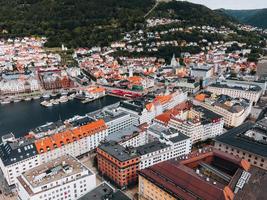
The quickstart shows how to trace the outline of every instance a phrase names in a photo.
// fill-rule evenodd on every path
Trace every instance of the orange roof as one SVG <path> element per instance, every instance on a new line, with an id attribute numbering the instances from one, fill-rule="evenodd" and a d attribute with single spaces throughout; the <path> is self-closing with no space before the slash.
<path id="1" fill-rule="evenodd" d="M 223 191 L 225 199 L 226 200 L 233 200 L 234 198 L 234 194 L 230 187 L 228 186 L 226 186 Z"/>
<path id="2" fill-rule="evenodd" d="M 170 120 L 172 116 L 175 116 L 182 112 L 181 111 L 186 109 L 190 109 L 191 105 L 187 102 L 183 102 L 183 103 L 177 105 L 173 108 L 169 110 L 168 110 L 162 114 L 159 115 L 155 117 L 155 119 L 164 123 L 165 124 L 167 124 Z"/>
<path id="3" fill-rule="evenodd" d="M 168 122 L 169 122 L 171 117 L 171 113 L 167 112 L 166 112 L 162 114 L 157 116 L 155 119 L 164 123 L 164 124 L 168 124 Z"/>
<path id="4" fill-rule="evenodd" d="M 140 84 L 142 82 L 142 78 L 139 76 L 131 76 L 133 77 L 129 77 L 128 80 L 130 82 L 134 84 Z"/>
<path id="5" fill-rule="evenodd" d="M 154 104 L 153 103 L 149 103 L 147 104 L 146 105 L 146 109 L 149 111 L 151 111 L 152 107 L 153 109 Z"/>
<path id="6" fill-rule="evenodd" d="M 105 88 L 99 87 L 97 88 L 96 88 L 90 91 L 90 92 L 95 93 L 100 93 L 105 91 Z"/>
<path id="7" fill-rule="evenodd" d="M 100 119 L 100 120 L 92 122 L 86 125 L 76 128 L 72 130 L 67 130 L 63 132 L 57 133 L 51 136 L 42 138 L 38 140 L 35 141 L 35 145 L 39 154 L 56 148 L 60 148 L 62 146 L 80 139 L 94 134 L 102 130 L 105 130 L 107 127 L 103 119 Z"/>
<path id="8" fill-rule="evenodd" d="M 242 159 L 241 161 L 241 165 L 247 172 L 249 170 L 251 166 L 250 167 L 250 163 L 246 160 Z"/>
<path id="9" fill-rule="evenodd" d="M 195 99 L 199 101 L 203 101 L 202 102 L 205 100 L 206 96 L 206 95 L 202 93 L 203 94 L 199 94 L 195 96 Z"/>
<path id="10" fill-rule="evenodd" d="M 83 90 L 87 91 L 91 93 L 100 93 L 105 91 L 105 88 L 101 87 L 90 86 L 90 87 L 85 88 L 81 88 L 81 90 Z"/>
<path id="11" fill-rule="evenodd" d="M 170 95 L 166 95 L 164 96 L 157 96 L 154 100 L 154 102 L 157 102 L 161 104 L 161 105 L 169 102 L 172 98 L 172 96 Z"/>

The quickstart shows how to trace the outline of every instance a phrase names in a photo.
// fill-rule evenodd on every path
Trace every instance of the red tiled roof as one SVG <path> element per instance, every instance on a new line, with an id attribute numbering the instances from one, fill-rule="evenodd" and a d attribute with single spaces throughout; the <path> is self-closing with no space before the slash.
<path id="1" fill-rule="evenodd" d="M 200 153 L 197 151 L 193 152 L 183 159 L 178 161 L 166 161 L 148 168 L 140 171 L 140 175 L 144 177 L 148 180 L 156 185 L 176 198 L 181 198 L 189 200 L 198 198 L 208 200 L 234 200 L 234 194 L 232 190 L 229 186 L 219 182 L 217 182 L 215 186 L 212 181 L 207 181 L 196 173 L 193 168 L 188 167 L 193 163 L 199 162 L 215 156 L 235 164 L 243 169 L 248 170 L 250 166 L 243 160 L 235 157 L 235 156 L 225 153 L 213 148 L 206 148 L 205 152 Z"/>
<path id="2" fill-rule="evenodd" d="M 60 148 L 62 146 L 80 139 L 94 134 L 98 132 L 107 128 L 105 123 L 104 120 L 100 119 L 100 120 L 92 122 L 86 125 L 76 128 L 72 130 L 67 130 L 63 132 L 57 133 L 51 136 L 46 137 L 39 139 L 35 141 L 35 145 L 39 154 L 42 153 L 52 150 L 56 148 Z"/>
<path id="3" fill-rule="evenodd" d="M 203 180 L 195 174 L 193 170 L 181 164 L 173 163 L 171 161 L 167 161 L 153 166 L 149 168 L 145 169 L 140 172 L 140 175 L 143 176 L 159 187 L 166 191 L 176 198 L 182 198 L 188 200 L 196 200 L 198 196 L 200 199 L 211 200 L 224 200 L 224 187 L 218 184 L 214 185 L 211 183 Z"/>
<path id="4" fill-rule="evenodd" d="M 191 105 L 187 102 L 182 102 L 184 103 L 179 104 L 173 108 L 164 112 L 164 113 L 157 116 L 154 118 L 157 120 L 164 123 L 164 124 L 168 124 L 168 123 L 173 115 L 174 116 L 175 116 L 182 112 L 181 111 L 186 109 L 190 109 Z"/>

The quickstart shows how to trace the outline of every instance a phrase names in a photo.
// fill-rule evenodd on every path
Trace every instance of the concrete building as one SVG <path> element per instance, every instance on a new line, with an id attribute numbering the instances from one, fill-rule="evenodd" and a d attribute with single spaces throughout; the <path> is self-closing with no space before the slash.
<path id="1" fill-rule="evenodd" d="M 142 127 L 146 124 L 138 126 L 132 126 L 130 127 L 117 132 L 109 135 L 108 137 L 107 135 L 106 141 L 115 141 L 121 145 L 125 147 L 135 147 L 143 145 L 147 143 L 147 133 L 146 128 Z"/>
<path id="2" fill-rule="evenodd" d="M 233 98 L 227 95 L 216 95 L 209 92 L 203 92 L 205 93 L 198 94 L 193 101 L 193 104 L 201 106 L 219 115 L 223 116 L 225 125 L 229 127 L 235 127 L 241 125 L 246 119 L 250 114 L 252 106 L 252 102 L 249 102 L 249 100 L 240 98 Z"/>
<path id="3" fill-rule="evenodd" d="M 14 185 L 16 181 L 16 177 L 22 174 L 22 173 L 39 165 L 42 163 L 39 155 L 37 151 L 36 147 L 34 143 L 34 139 L 28 139 L 22 138 L 22 139 L 3 142 L 0 146 L 0 158 L 1 156 L 0 165 L 1 169 L 6 180 L 9 185 Z"/>
<path id="4" fill-rule="evenodd" d="M 149 137 L 155 140 L 147 143 L 147 144 L 137 147 L 136 149 L 141 158 L 140 159 L 139 169 L 143 169 L 161 162 L 175 158 L 182 155 L 186 155 L 190 153 L 192 144 L 190 138 L 174 129 L 168 128 L 154 124 L 149 127 L 148 132 Z"/>
<path id="5" fill-rule="evenodd" d="M 136 152 L 135 149 L 131 148 L 125 148 L 112 140 L 101 145 L 97 148 L 98 169 L 101 175 L 108 178 L 114 182 L 118 187 L 123 188 L 127 187 L 129 185 L 136 183 L 137 179 L 137 171 L 139 167 L 140 158 Z"/>
<path id="6" fill-rule="evenodd" d="M 220 94 L 231 96 L 229 97 L 238 98 L 242 98 L 247 99 L 255 104 L 258 102 L 263 92 L 261 88 L 257 85 L 247 84 L 232 84 L 225 82 L 221 82 L 219 83 L 215 83 L 210 85 L 205 89 L 208 91 L 213 93 L 217 95 L 222 95 Z"/>
<path id="7" fill-rule="evenodd" d="M 148 133 L 151 137 L 152 140 L 143 145 L 137 145 L 137 147 L 129 146 L 123 146 L 117 142 L 113 141 L 109 141 L 104 143 L 97 148 L 98 169 L 103 176 L 107 177 L 111 180 L 117 185 L 121 188 L 125 188 L 129 185 L 136 183 L 137 179 L 137 172 L 139 169 L 143 169 L 155 164 L 183 155 L 190 153 L 191 149 L 191 142 L 190 138 L 181 133 L 174 130 L 170 130 L 169 128 L 161 127 L 155 125 L 149 128 Z"/>
<path id="8" fill-rule="evenodd" d="M 33 200 L 42 199 L 47 200 L 51 199 L 58 200 L 64 199 L 71 200 L 75 200 L 77 199 L 89 191 L 96 187 L 96 178 L 94 173 L 87 168 L 76 159 L 68 155 L 66 155 L 47 163 L 41 165 L 23 173 L 22 175 L 18 177 L 17 186 L 18 195 L 20 200 Z"/>
<path id="9" fill-rule="evenodd" d="M 145 123 L 150 123 L 153 119 L 154 117 L 163 112 L 162 107 L 157 105 L 155 107 L 152 103 L 151 106 L 146 106 L 145 102 L 139 101 L 125 101 L 120 103 L 120 109 L 130 114 L 134 117 L 135 125 L 137 125 Z"/>
<path id="10" fill-rule="evenodd" d="M 222 116 L 215 113 L 201 106 L 192 106 L 189 110 L 185 110 L 185 111 L 176 116 L 171 117 L 168 126 L 177 130 L 191 138 L 192 142 L 195 143 L 197 142 L 206 140 L 210 138 L 214 138 L 219 135 L 223 134 L 223 129 L 224 121 Z"/>
<path id="11" fill-rule="evenodd" d="M 258 62 L 257 69 L 257 74 L 260 78 L 261 79 L 266 80 L 267 78 L 267 59 L 265 58 L 263 59 Z"/>
<path id="12" fill-rule="evenodd" d="M 77 200 L 132 200 L 127 196 L 121 191 L 119 190 L 116 190 L 110 186 L 107 182 L 104 182 L 102 183 L 92 190 L 90 191 L 80 198 Z"/>
<path id="13" fill-rule="evenodd" d="M 218 81 L 220 82 L 227 83 L 235 85 L 235 84 L 239 85 L 240 84 L 247 85 L 245 84 L 251 85 L 249 84 L 260 86 L 262 90 L 265 95 L 267 88 L 267 81 L 261 80 L 255 80 L 255 78 L 252 79 L 254 80 L 248 80 L 240 78 L 233 78 L 228 77 L 227 79 L 222 79 L 224 80 L 219 79 Z"/>
<path id="14" fill-rule="evenodd" d="M 201 151 L 194 152 L 185 157 L 185 156 L 179 158 L 175 160 L 166 161 L 142 170 L 139 173 L 139 181 L 138 192 L 140 200 L 151 200 L 166 199 L 171 200 L 186 199 L 225 200 L 239 200 L 264 199 L 266 194 L 267 174 L 264 170 L 250 166 L 250 164 L 246 161 L 220 151 L 207 148 Z"/>
<path id="15" fill-rule="evenodd" d="M 213 74 L 214 68 L 211 66 L 207 65 L 203 65 L 199 66 L 194 65 L 192 66 L 191 67 L 191 76 L 197 78 L 204 79 L 202 80 L 206 79 L 211 78 Z"/>
<path id="16" fill-rule="evenodd" d="M 216 138 L 215 143 L 215 148 L 243 159 L 247 160 L 250 164 L 266 170 L 267 170 L 267 118 L 264 118 L 256 123 L 248 122 L 230 130 L 224 134 Z"/>
<path id="17" fill-rule="evenodd" d="M 179 79 L 175 82 L 175 86 L 178 88 L 188 92 L 190 94 L 194 94 L 198 92 L 200 88 L 200 83 L 197 81 L 193 79 L 187 78 L 181 78 L 183 79 Z"/>
<path id="18" fill-rule="evenodd" d="M 104 120 L 100 119 L 102 120 L 92 121 L 85 125 L 71 129 L 67 129 L 67 130 L 63 132 L 57 133 L 51 136 L 48 136 L 35 140 L 35 145 L 38 153 L 40 157 L 42 164 L 49 161 L 60 157 L 67 153 L 75 157 L 79 156 L 88 152 L 96 148 L 100 143 L 102 141 L 107 137 L 107 127 Z"/>
<path id="19" fill-rule="evenodd" d="M 0 167 L 8 184 L 12 185 L 16 183 L 16 177 L 22 174 L 22 173 L 39 165 L 61 157 L 67 153 L 75 157 L 79 156 L 88 152 L 94 149 L 99 145 L 101 141 L 105 140 L 107 133 L 107 128 L 103 120 L 98 120 L 96 121 L 91 119 L 84 124 L 81 120 L 81 122 L 72 123 L 68 123 L 68 127 L 63 131 L 50 135 L 45 135 L 39 138 L 40 134 L 35 135 L 28 135 L 27 137 L 20 139 L 12 139 L 4 141 L 0 146 Z"/>
<path id="20" fill-rule="evenodd" d="M 131 114 L 136 118 L 134 119 L 138 119 L 139 124 L 148 123 L 150 123 L 156 116 L 161 114 L 166 110 L 171 109 L 177 105 L 187 100 L 187 92 L 178 91 L 168 94 L 160 95 L 156 96 L 151 102 L 135 101 L 127 101 L 121 102 L 120 107 L 120 109 L 125 111 Z"/>
<path id="21" fill-rule="evenodd" d="M 128 112 L 123 111 L 116 107 L 117 108 L 105 108 L 97 112 L 95 112 L 88 115 L 94 119 L 103 119 L 105 122 L 108 128 L 108 135 L 115 133 L 124 129 L 126 129 L 134 125 L 138 125 L 138 119 L 136 119 L 133 115 Z"/>

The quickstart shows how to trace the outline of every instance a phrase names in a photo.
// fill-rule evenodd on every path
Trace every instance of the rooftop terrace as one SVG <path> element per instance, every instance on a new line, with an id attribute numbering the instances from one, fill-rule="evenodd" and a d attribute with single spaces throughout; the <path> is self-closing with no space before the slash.
<path id="1" fill-rule="evenodd" d="M 18 180 L 25 189 L 30 195 L 34 194 L 33 188 L 41 187 L 50 188 L 46 186 L 46 185 L 53 182 L 56 182 L 65 178 L 73 176 L 75 180 L 77 178 L 82 177 L 81 173 L 83 172 L 87 172 L 84 174 L 88 175 L 92 175 L 93 173 L 75 158 L 68 155 L 66 155 L 47 163 L 41 165 L 29 170 L 25 172 L 20 176 L 19 175 Z M 73 179 L 69 179 L 70 182 Z M 59 183 L 54 186 L 56 186 L 61 183 Z"/>

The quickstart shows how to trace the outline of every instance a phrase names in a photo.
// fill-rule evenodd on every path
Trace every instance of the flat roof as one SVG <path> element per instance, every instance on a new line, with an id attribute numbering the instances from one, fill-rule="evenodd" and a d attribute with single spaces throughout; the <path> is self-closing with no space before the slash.
<path id="1" fill-rule="evenodd" d="M 157 124 L 153 124 L 149 127 L 148 131 L 149 130 L 154 133 L 158 135 L 161 135 L 163 133 L 166 135 L 171 135 L 177 133 L 179 133 L 179 131 L 175 129 L 171 128 L 164 127 Z"/>
<path id="2" fill-rule="evenodd" d="M 120 102 L 120 107 L 122 107 L 126 109 L 131 110 L 138 113 L 141 113 L 145 107 L 145 106 L 144 102 L 140 101 L 136 101 L 138 100 L 134 101 L 124 101 Z"/>
<path id="3" fill-rule="evenodd" d="M 94 189 L 86 194 L 77 200 L 102 200 L 106 199 L 113 200 L 130 200 L 130 198 L 128 197 L 121 191 L 120 190 L 114 191 L 114 189 L 106 183 L 104 182 L 102 183 Z"/>
<path id="4" fill-rule="evenodd" d="M 141 129 L 133 125 L 124 129 L 111 134 L 107 136 L 106 140 L 109 141 L 114 141 L 119 142 L 124 140 L 128 137 L 134 136 L 136 132 L 137 133 L 141 132 Z"/>
<path id="5" fill-rule="evenodd" d="M 267 143 L 258 142 L 253 139 L 254 138 L 245 137 L 245 133 L 251 129 L 255 128 L 255 123 L 249 122 L 247 122 L 237 127 L 231 129 L 225 133 L 215 138 L 216 141 L 238 148 L 242 150 L 256 154 L 263 157 L 267 157 Z"/>
<path id="6" fill-rule="evenodd" d="M 84 171 L 88 171 L 88 175 L 92 175 L 93 173 L 75 158 L 69 155 L 65 155 L 61 157 L 52 161 L 41 165 L 31 169 L 23 173 L 22 175 L 32 187 L 39 187 L 47 184 L 53 182 L 57 181 L 64 178 L 78 174 Z"/>
<path id="7" fill-rule="evenodd" d="M 163 149 L 171 146 L 164 143 L 159 142 L 161 141 L 154 141 L 149 143 L 148 143 L 144 145 L 137 147 L 136 149 L 139 155 L 143 155 L 157 151 L 161 149 Z"/>
<path id="8" fill-rule="evenodd" d="M 260 169 L 256 167 L 254 167 L 250 170 L 251 176 L 249 180 L 249 184 L 245 184 L 242 190 L 244 192 L 240 192 L 235 196 L 235 200 L 261 200 L 266 199 L 267 193 L 266 187 L 267 185 L 267 172 L 264 170 Z"/>
<path id="9" fill-rule="evenodd" d="M 263 89 L 257 85 L 251 84 L 237 84 L 239 85 L 235 84 L 235 85 L 228 83 L 222 82 L 220 83 L 216 82 L 218 83 L 214 83 L 207 87 L 211 87 L 224 88 L 233 89 L 243 91 L 252 91 L 259 92 Z"/>
<path id="10" fill-rule="evenodd" d="M 172 136 L 171 135 L 179 133 L 178 134 L 178 135 L 173 137 L 167 138 L 172 142 L 177 143 L 177 142 L 185 140 L 191 138 L 189 137 L 177 130 L 172 128 L 168 128 L 155 124 L 154 124 L 149 127 L 149 129 L 150 131 L 158 135 L 159 136 L 161 136 L 162 133 L 168 136 Z"/>
<path id="11" fill-rule="evenodd" d="M 36 133 L 36 134 L 49 131 L 49 130 L 53 130 L 60 127 L 64 125 L 65 124 L 61 121 L 56 121 L 58 122 L 53 122 L 47 123 L 36 128 L 31 131 L 35 133 Z"/>
<path id="12" fill-rule="evenodd" d="M 248 108 L 250 104 L 249 100 L 242 98 L 233 98 L 227 95 L 222 95 L 224 94 L 218 95 L 214 98 L 211 97 L 211 96 L 212 93 L 207 92 L 211 95 L 206 99 L 205 98 L 205 103 L 207 103 L 207 100 L 211 102 L 211 105 L 220 107 L 232 113 L 238 113 Z"/>
<path id="13" fill-rule="evenodd" d="M 118 160 L 122 162 L 133 159 L 137 157 L 138 157 L 134 149 L 127 149 L 121 145 L 114 141 L 109 141 L 99 146 L 98 148 L 102 150 L 111 156 Z"/>
<path id="14" fill-rule="evenodd" d="M 224 117 L 216 113 L 201 106 L 193 105 L 193 109 L 198 112 L 201 112 L 203 115 L 201 119 L 202 122 L 209 121 L 215 119 L 223 118 Z"/>
<path id="15" fill-rule="evenodd" d="M 96 112 L 89 114 L 90 117 L 98 119 L 103 119 L 106 123 L 123 117 L 128 115 L 130 114 L 122 110 L 120 110 L 116 108 L 113 109 L 109 109 L 109 110 L 104 109 L 100 110 L 102 111 Z"/>

